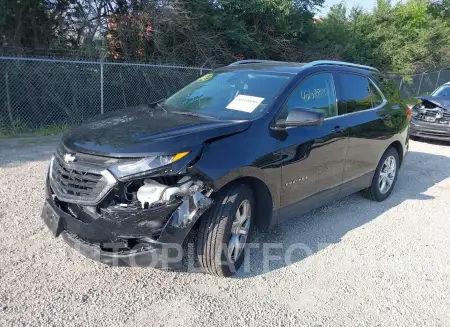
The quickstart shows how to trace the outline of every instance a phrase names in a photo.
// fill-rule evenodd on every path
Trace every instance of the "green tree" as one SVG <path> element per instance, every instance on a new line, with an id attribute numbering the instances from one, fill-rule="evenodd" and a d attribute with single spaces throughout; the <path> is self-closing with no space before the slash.
<path id="1" fill-rule="evenodd" d="M 69 0 L 23 0 L 19 1 L 7 0 L 3 0 L 0 6 L 0 44 L 4 46 L 33 49 L 48 48 L 54 44 L 61 35 L 64 18 L 64 13 L 69 4 Z"/>
<path id="2" fill-rule="evenodd" d="M 317 27 L 315 35 L 311 42 L 321 42 L 324 47 L 332 49 L 342 59 L 376 66 L 386 71 L 392 71 L 405 75 L 441 67 L 448 63 L 450 44 L 450 20 L 443 15 L 449 6 L 444 3 L 433 3 L 423 0 L 409 0 L 404 3 L 398 3 L 393 6 L 388 0 L 379 0 L 373 12 L 365 13 L 358 7 L 353 8 L 349 11 L 343 3 L 332 7 L 324 22 Z"/>

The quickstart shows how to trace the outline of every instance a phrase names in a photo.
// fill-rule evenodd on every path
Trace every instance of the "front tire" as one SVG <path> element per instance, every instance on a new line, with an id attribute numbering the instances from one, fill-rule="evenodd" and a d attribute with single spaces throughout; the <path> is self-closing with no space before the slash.
<path id="1" fill-rule="evenodd" d="M 199 234 L 197 242 L 197 252 L 199 263 L 205 271 L 216 276 L 227 277 L 234 275 L 241 265 L 244 259 L 244 248 L 252 230 L 254 218 L 251 214 L 255 212 L 253 192 L 248 185 L 238 183 L 234 183 L 224 188 L 218 192 L 214 198 L 215 203 L 201 219 L 199 229 Z"/>
<path id="2" fill-rule="evenodd" d="M 379 202 L 383 201 L 389 197 L 392 192 L 396 182 L 400 165 L 399 155 L 396 149 L 390 146 L 383 155 L 378 165 L 373 178 L 372 183 L 370 187 L 361 191 L 362 196 L 368 199 Z"/>

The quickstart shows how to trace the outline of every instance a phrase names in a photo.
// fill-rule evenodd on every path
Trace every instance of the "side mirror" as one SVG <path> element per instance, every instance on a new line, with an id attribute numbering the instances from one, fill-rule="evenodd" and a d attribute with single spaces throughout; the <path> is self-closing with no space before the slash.
<path id="1" fill-rule="evenodd" d="M 276 126 L 282 128 L 296 126 L 317 126 L 322 124 L 325 118 L 325 116 L 323 113 L 309 109 L 303 108 L 293 108 L 289 113 L 286 119 L 277 121 Z"/>

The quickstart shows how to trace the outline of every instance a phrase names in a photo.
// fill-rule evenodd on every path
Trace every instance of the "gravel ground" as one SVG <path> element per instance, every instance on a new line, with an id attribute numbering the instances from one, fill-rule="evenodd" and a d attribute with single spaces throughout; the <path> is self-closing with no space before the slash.
<path id="1" fill-rule="evenodd" d="M 84 258 L 50 235 L 39 218 L 44 196 L 44 180 L 49 158 L 58 140 L 49 138 L 30 138 L 0 141 L 0 310 L 0 326 L 199 326 L 450 326 L 450 144 L 412 142 L 410 152 L 398 179 L 395 191 L 389 199 L 382 203 L 369 202 L 356 194 L 279 226 L 269 233 L 256 233 L 255 242 L 283 243 L 284 248 L 300 242 L 308 251 L 297 251 L 291 263 L 273 262 L 268 271 L 262 272 L 261 251 L 257 250 L 251 257 L 253 270 L 246 272 L 240 271 L 235 279 L 221 279 L 200 273 L 170 272 L 137 268 L 111 268 Z"/>

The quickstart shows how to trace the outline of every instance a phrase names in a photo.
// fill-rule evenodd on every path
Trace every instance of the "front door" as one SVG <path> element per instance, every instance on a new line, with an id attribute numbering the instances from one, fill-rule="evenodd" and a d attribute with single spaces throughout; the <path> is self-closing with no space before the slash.
<path id="1" fill-rule="evenodd" d="M 293 92 L 284 106 L 278 119 L 285 119 L 292 108 L 304 108 L 316 110 L 325 114 L 325 120 L 321 126 L 305 126 L 286 128 L 287 137 L 281 142 L 280 147 L 283 154 L 281 206 L 285 208 L 283 218 L 288 218 L 299 213 L 309 209 L 308 205 L 303 206 L 303 210 L 295 206 L 306 199 L 313 198 L 320 199 L 321 197 L 311 197 L 315 195 L 323 194 L 325 200 L 328 192 L 339 192 L 339 187 L 341 183 L 346 154 L 347 142 L 347 134 L 346 127 L 341 124 L 341 119 L 338 114 L 335 90 L 332 73 L 318 73 L 309 76 L 303 80 Z M 312 207 L 315 206 L 320 203 L 313 203 Z"/>

